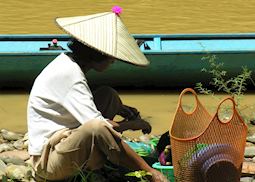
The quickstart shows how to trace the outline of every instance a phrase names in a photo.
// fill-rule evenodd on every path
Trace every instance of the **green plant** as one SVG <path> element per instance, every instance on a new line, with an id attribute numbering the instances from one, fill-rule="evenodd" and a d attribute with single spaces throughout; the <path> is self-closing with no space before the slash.
<path id="1" fill-rule="evenodd" d="M 225 93 L 231 96 L 232 96 L 236 103 L 237 108 L 240 112 L 242 115 L 241 111 L 243 110 L 240 105 L 240 100 L 243 96 L 245 92 L 246 90 L 247 92 L 247 84 L 249 80 L 254 86 L 254 82 L 251 77 L 252 73 L 253 72 L 246 67 L 242 67 L 242 69 L 241 73 L 235 76 L 231 77 L 230 78 L 227 72 L 227 71 L 222 68 L 224 68 L 224 64 L 220 62 L 217 62 L 217 58 L 216 55 L 208 55 L 203 57 L 202 58 L 203 61 L 208 61 L 209 64 L 209 68 L 204 68 L 200 71 L 210 74 L 212 77 L 211 81 L 209 83 L 212 87 L 216 91 Z M 207 95 L 212 95 L 216 99 L 215 94 L 213 90 L 207 88 L 200 82 L 196 84 L 195 88 L 199 93 Z M 248 120 L 251 118 L 246 118 L 248 117 L 244 115 L 242 116 L 246 119 L 244 120 Z"/>
<path id="2" fill-rule="evenodd" d="M 87 182 L 92 181 L 92 182 L 96 181 L 95 177 L 95 173 L 94 175 L 93 171 L 85 171 L 75 163 L 74 165 L 76 166 L 76 171 L 71 179 L 68 180 L 68 182 L 73 182 L 77 181 L 82 182 Z"/>
<path id="3" fill-rule="evenodd" d="M 151 176 L 152 174 L 143 170 L 139 170 L 139 171 L 130 172 L 124 175 L 127 176 L 132 176 L 137 178 L 141 181 L 139 182 L 145 182 L 150 181 L 145 177 L 147 176 Z"/>
<path id="4" fill-rule="evenodd" d="M 8 180 L 7 176 L 6 175 L 2 175 L 2 177 L 1 181 L 3 182 L 7 182 Z"/>

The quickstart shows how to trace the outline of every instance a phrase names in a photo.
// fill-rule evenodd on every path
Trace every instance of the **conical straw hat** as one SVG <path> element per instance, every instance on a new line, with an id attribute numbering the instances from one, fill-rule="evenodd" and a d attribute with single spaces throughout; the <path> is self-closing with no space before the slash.
<path id="1" fill-rule="evenodd" d="M 138 46 L 135 40 L 129 33 L 126 27 L 122 22 L 118 14 L 111 12 L 104 12 L 106 13 L 93 14 L 93 15 L 70 17 L 56 18 L 57 24 L 65 31 L 78 40 L 82 43 L 101 52 L 105 54 L 126 62 L 141 66 L 145 66 L 149 64 L 149 62 Z"/>

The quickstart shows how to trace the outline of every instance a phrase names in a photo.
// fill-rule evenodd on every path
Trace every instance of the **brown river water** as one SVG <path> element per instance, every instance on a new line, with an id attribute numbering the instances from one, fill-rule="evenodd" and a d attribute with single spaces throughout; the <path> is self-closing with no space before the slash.
<path id="1" fill-rule="evenodd" d="M 54 22 L 55 17 L 83 15 L 107 11 L 109 11 L 113 5 L 120 5 L 123 9 L 122 18 L 128 28 L 130 33 L 137 34 L 143 33 L 148 34 L 165 34 L 194 33 L 234 33 L 253 32 L 255 29 L 255 1 L 249 0 L 181 0 L 163 0 L 159 1 L 151 0 L 128 0 L 124 1 L 110 0 L 73 0 L 69 1 L 65 0 L 52 1 L 48 0 L 41 1 L 37 0 L 13 0 L 9 1 L 0 1 L 0 34 L 61 34 L 63 32 L 57 28 Z M 142 90 L 138 90 L 120 91 L 120 95 L 124 103 L 135 107 L 139 109 L 142 116 L 150 122 L 153 127 L 152 134 L 161 134 L 169 129 L 177 106 L 179 93 L 182 90 L 178 89 L 176 91 L 170 90 L 158 90 L 154 91 Z M 0 91 L 0 128 L 4 128 L 20 132 L 26 132 L 26 106 L 29 92 L 17 91 Z M 254 93 L 250 93 L 245 95 L 241 102 L 244 111 L 253 117 L 253 108 L 255 97 Z M 218 101 L 210 96 L 201 96 L 200 97 L 203 103 L 209 111 L 213 114 L 217 105 Z M 141 135 L 141 132 L 125 132 L 126 136 L 136 136 Z M 191 96 L 187 96 L 187 103 L 194 103 Z"/>

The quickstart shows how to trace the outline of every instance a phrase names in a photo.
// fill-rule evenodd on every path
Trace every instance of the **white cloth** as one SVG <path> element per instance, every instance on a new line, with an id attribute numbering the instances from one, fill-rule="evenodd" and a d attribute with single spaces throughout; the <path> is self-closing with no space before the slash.
<path id="1" fill-rule="evenodd" d="M 27 113 L 29 148 L 28 150 L 30 155 L 41 155 L 42 150 L 44 145 L 52 135 L 52 134 L 61 129 L 66 128 L 75 128 L 84 123 L 96 118 L 105 122 L 107 119 L 103 117 L 101 113 L 97 109 L 93 100 L 93 96 L 87 82 L 84 74 L 78 65 L 73 60 L 63 53 L 62 53 L 49 64 L 38 76 L 35 81 L 29 97 Z"/>

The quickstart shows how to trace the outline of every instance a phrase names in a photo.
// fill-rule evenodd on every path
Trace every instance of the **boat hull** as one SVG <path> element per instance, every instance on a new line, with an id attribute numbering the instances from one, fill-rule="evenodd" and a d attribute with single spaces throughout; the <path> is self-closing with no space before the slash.
<path id="1" fill-rule="evenodd" d="M 52 61 L 57 55 L 26 55 L 22 54 L 24 55 L 0 55 L 0 87 L 3 88 L 30 88 L 38 74 L 42 71 L 44 67 Z"/>
<path id="2" fill-rule="evenodd" d="M 247 45 L 238 45 L 235 50 L 233 47 L 229 51 L 226 44 L 224 49 L 218 48 L 213 50 L 209 50 L 216 47 L 205 44 L 212 39 L 215 45 L 223 41 L 227 42 L 231 45 L 235 41 L 246 40 L 255 40 L 254 36 L 243 36 L 237 35 L 234 37 L 228 36 L 209 36 L 205 37 L 196 35 L 187 37 L 183 36 L 149 35 L 134 35 L 135 39 L 142 40 L 141 49 L 150 62 L 149 67 L 138 67 L 123 62 L 117 61 L 107 70 L 102 73 L 97 73 L 91 70 L 87 76 L 89 81 L 92 86 L 105 85 L 109 85 L 115 87 L 166 87 L 170 88 L 183 87 L 194 87 L 196 83 L 201 82 L 208 84 L 211 78 L 207 73 L 201 72 L 202 68 L 209 68 L 209 63 L 201 58 L 209 54 L 217 56 L 217 62 L 224 62 L 224 68 L 228 73 L 229 77 L 237 75 L 242 71 L 242 67 L 246 66 L 251 70 L 255 70 L 255 48 L 249 47 L 248 51 L 242 48 Z M 58 55 L 63 52 L 69 52 L 67 44 L 70 37 L 67 35 L 39 35 L 21 36 L 1 35 L 0 40 L 0 87 L 22 87 L 30 88 L 36 77 L 42 70 L 49 63 Z M 47 46 L 53 38 L 58 38 L 58 45 L 63 47 L 66 50 L 40 50 L 40 48 Z M 178 45 L 180 42 L 184 44 L 190 44 L 189 47 L 183 48 L 178 50 Z M 208 48 L 198 47 L 201 41 Z M 255 78 L 254 73 L 251 77 Z"/>
<path id="3" fill-rule="evenodd" d="M 186 55 L 172 54 L 170 55 L 166 55 L 165 54 L 163 58 L 162 55 L 147 55 L 147 56 L 151 63 L 150 66 L 144 68 L 140 67 L 127 67 L 124 63 L 120 63 L 113 65 L 111 69 L 108 70 L 103 73 L 98 73 L 92 72 L 88 75 L 88 79 L 95 85 L 100 85 L 104 84 L 109 83 L 114 86 L 118 86 L 153 87 L 163 87 L 172 88 L 195 87 L 196 83 L 201 82 L 205 85 L 208 85 L 211 80 L 211 75 L 208 74 L 201 71 L 204 68 L 208 68 L 209 66 L 208 62 L 201 60 L 202 57 L 207 56 L 206 54 Z M 218 60 L 224 60 L 225 69 L 230 77 L 235 76 L 242 72 L 242 67 L 246 66 L 250 69 L 254 70 L 254 65 L 252 64 L 255 57 L 255 54 L 217 54 Z"/>

